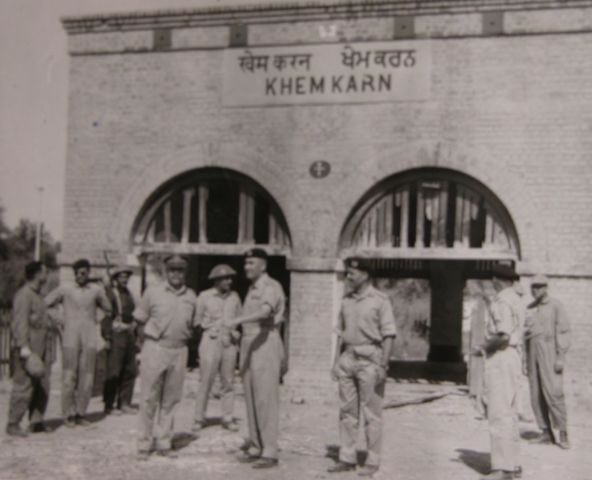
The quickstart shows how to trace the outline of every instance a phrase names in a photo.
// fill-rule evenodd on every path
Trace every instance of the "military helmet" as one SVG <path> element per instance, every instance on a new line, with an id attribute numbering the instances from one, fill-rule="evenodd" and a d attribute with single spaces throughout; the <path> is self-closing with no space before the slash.
<path id="1" fill-rule="evenodd" d="M 221 278 L 229 277 L 234 276 L 237 274 L 233 268 L 226 264 L 219 264 L 214 267 L 209 274 L 208 279 L 213 280 Z"/>

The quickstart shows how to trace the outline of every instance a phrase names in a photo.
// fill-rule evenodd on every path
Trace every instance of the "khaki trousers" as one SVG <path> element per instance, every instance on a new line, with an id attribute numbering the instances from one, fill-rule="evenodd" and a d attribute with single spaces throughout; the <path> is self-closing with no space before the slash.
<path id="1" fill-rule="evenodd" d="M 139 422 L 139 428 L 138 451 L 151 451 L 154 447 L 158 450 L 170 450 L 172 446 L 172 439 L 174 431 L 174 416 L 176 407 L 181 400 L 187 360 L 187 347 L 167 348 L 161 346 L 154 340 L 146 339 L 141 352 L 140 379 L 141 384 L 140 407 L 138 418 Z M 152 433 L 156 422 L 156 434 Z"/>

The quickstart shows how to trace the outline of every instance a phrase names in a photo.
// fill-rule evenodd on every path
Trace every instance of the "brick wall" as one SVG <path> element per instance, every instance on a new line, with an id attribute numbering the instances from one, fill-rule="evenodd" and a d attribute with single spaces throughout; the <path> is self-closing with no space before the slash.
<path id="1" fill-rule="evenodd" d="M 67 169 L 66 174 L 64 264 L 84 254 L 101 263 L 101 249 L 118 250 L 123 258 L 129 252 L 132 223 L 149 195 L 165 181 L 183 172 L 206 166 L 226 167 L 246 173 L 269 191 L 285 214 L 292 236 L 292 259 L 336 259 L 343 223 L 361 196 L 380 180 L 415 167 L 444 167 L 464 172 L 487 185 L 507 207 L 519 231 L 523 271 L 579 276 L 581 280 L 558 279 L 556 287 L 573 314 L 575 338 L 571 359 L 574 380 L 590 366 L 588 342 L 592 339 L 592 324 L 586 316 L 592 285 L 592 212 L 592 159 L 592 43 L 588 33 L 591 8 L 582 8 L 579 16 L 567 9 L 552 23 L 553 12 L 511 12 L 506 15 L 506 32 L 529 35 L 481 36 L 481 13 L 433 14 L 417 17 L 416 33 L 432 47 L 431 96 L 426 102 L 226 109 L 221 107 L 222 61 L 228 38 L 226 27 L 206 27 L 172 30 L 173 52 L 151 52 L 151 32 L 78 33 L 70 35 L 71 65 Z M 291 331 L 291 363 L 293 383 L 319 384 L 326 378 L 330 346 L 329 318 L 337 303 L 334 298 L 335 274 L 296 271 L 292 273 Z M 394 20 L 358 17 L 253 25 L 248 32 L 250 44 L 295 44 L 328 41 L 388 40 L 394 36 Z M 312 179 L 307 170 L 315 160 L 331 161 L 332 173 L 324 179 Z M 555 26 L 554 35 L 544 34 Z"/>

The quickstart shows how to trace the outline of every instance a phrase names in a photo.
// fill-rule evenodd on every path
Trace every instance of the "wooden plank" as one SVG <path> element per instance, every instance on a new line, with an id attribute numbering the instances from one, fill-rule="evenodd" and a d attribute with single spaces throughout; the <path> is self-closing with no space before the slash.
<path id="1" fill-rule="evenodd" d="M 457 185 L 456 195 L 455 212 L 455 224 L 454 247 L 458 248 L 462 245 L 463 219 L 463 203 L 464 191 L 460 185 Z"/>
<path id="2" fill-rule="evenodd" d="M 468 248 L 470 244 L 470 234 L 471 212 L 471 199 L 470 201 L 471 192 L 465 191 L 463 206 L 462 237 L 462 241 L 463 247 Z"/>
<path id="3" fill-rule="evenodd" d="M 393 246 L 393 204 L 394 200 L 393 196 L 390 192 L 385 199 L 385 237 L 384 246 Z"/>
<path id="4" fill-rule="evenodd" d="M 251 191 L 248 191 L 246 198 L 247 209 L 246 226 L 246 233 L 245 242 L 253 242 L 254 238 L 254 232 L 255 210 L 255 200 L 253 195 Z"/>
<path id="5" fill-rule="evenodd" d="M 420 260 L 430 259 L 437 260 L 446 259 L 465 260 L 517 260 L 516 253 L 506 250 L 496 250 L 496 251 L 462 247 L 458 249 L 452 249 L 444 247 L 425 248 L 421 249 L 413 248 L 407 248 L 405 249 L 393 247 L 389 248 L 369 248 L 359 247 L 345 249 L 340 252 L 340 257 L 345 258 L 349 256 L 353 256 L 360 255 L 375 258 Z"/>
<path id="6" fill-rule="evenodd" d="M 416 242 L 415 244 L 416 248 L 424 248 L 424 220 L 425 212 L 424 197 L 423 192 L 421 187 L 418 187 L 417 192 L 417 211 L 416 234 Z"/>
<path id="7" fill-rule="evenodd" d="M 239 215 L 238 234 L 237 243 L 241 244 L 245 242 L 246 234 L 247 215 L 246 194 L 241 186 L 239 194 Z"/>
<path id="8" fill-rule="evenodd" d="M 430 247 L 434 247 L 440 245 L 440 242 L 438 236 L 439 231 L 438 227 L 439 217 L 439 194 L 438 193 L 430 195 L 432 221 L 431 226 L 431 236 Z"/>
<path id="9" fill-rule="evenodd" d="M 440 192 L 439 199 L 439 206 L 438 229 L 438 245 L 442 246 L 446 246 L 446 228 L 448 220 L 447 216 L 448 210 L 448 182 L 442 182 L 442 188 Z"/>
<path id="10" fill-rule="evenodd" d="M 405 186 L 401 192 L 401 225 L 400 244 L 401 248 L 407 248 L 408 244 L 408 237 L 409 215 L 409 187 Z"/>
<path id="11" fill-rule="evenodd" d="M 368 215 L 368 224 L 369 234 L 368 245 L 372 247 L 376 247 L 376 219 L 377 213 L 375 208 L 372 208 Z"/>
<path id="12" fill-rule="evenodd" d="M 277 223 L 275 218 L 273 214 L 271 212 L 269 215 L 269 239 L 268 243 L 271 244 L 279 244 L 279 236 Z"/>
<path id="13" fill-rule="evenodd" d="M 198 188 L 199 202 L 199 243 L 207 243 L 207 218 L 206 214 L 207 210 L 208 192 L 208 187 L 204 184 L 200 184 Z"/>
<path id="14" fill-rule="evenodd" d="M 155 221 L 153 220 L 150 225 L 145 241 L 152 243 L 155 241 L 155 227 L 156 229 Z"/>
<path id="15" fill-rule="evenodd" d="M 492 245 L 493 245 L 494 241 L 494 220 L 490 211 L 486 207 L 485 237 L 484 240 L 483 248 L 487 248 Z"/>
<path id="16" fill-rule="evenodd" d="M 213 255 L 243 255 L 247 249 L 256 246 L 252 243 L 242 244 L 213 244 L 191 243 L 186 244 L 178 243 L 144 243 L 133 246 L 133 253 L 137 255 L 145 253 L 172 254 L 179 254 L 190 255 L 194 254 Z M 290 250 L 288 246 L 273 245 L 265 244 L 258 244 L 257 247 L 263 248 L 271 255 L 290 256 Z"/>
<path id="17" fill-rule="evenodd" d="M 188 243 L 191 223 L 191 207 L 192 199 L 195 193 L 195 189 L 192 188 L 184 190 L 183 195 L 183 206 L 182 229 L 182 236 L 181 243 Z"/>
<path id="18" fill-rule="evenodd" d="M 165 203 L 164 208 L 164 238 L 167 243 L 172 241 L 172 237 L 171 214 L 171 202 L 170 200 Z"/>

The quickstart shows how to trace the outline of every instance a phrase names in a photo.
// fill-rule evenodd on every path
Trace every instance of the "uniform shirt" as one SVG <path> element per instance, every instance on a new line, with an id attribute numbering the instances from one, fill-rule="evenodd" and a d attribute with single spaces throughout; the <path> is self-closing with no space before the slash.
<path id="1" fill-rule="evenodd" d="M 339 316 L 337 333 L 341 336 L 346 345 L 357 346 L 374 344 L 380 345 L 385 337 L 396 336 L 396 326 L 391 304 L 387 296 L 370 285 L 362 293 L 354 292 L 346 294 L 343 299 Z"/>
<path id="2" fill-rule="evenodd" d="M 206 331 L 213 336 L 217 335 L 222 330 L 222 323 L 224 319 L 234 319 L 240 315 L 241 307 L 241 302 L 237 293 L 233 291 L 223 293 L 214 287 L 201 292 L 197 298 L 196 309 L 196 323 L 200 325 Z"/>
<path id="3" fill-rule="evenodd" d="M 26 284 L 18 290 L 14 298 L 13 305 L 13 315 L 11 324 L 14 346 L 20 348 L 27 346 L 38 355 L 42 356 L 44 352 L 47 330 L 51 325 L 47 312 L 45 303 L 42 296 L 27 284 Z"/>
<path id="4" fill-rule="evenodd" d="M 243 315 L 247 316 L 260 311 L 264 305 L 268 305 L 272 309 L 269 317 L 256 322 L 248 322 L 243 324 L 243 334 L 246 336 L 252 336 L 256 335 L 263 329 L 269 329 L 280 324 L 284 320 L 285 304 L 285 295 L 281 284 L 265 273 L 250 285 L 243 307 Z"/>
<path id="5" fill-rule="evenodd" d="M 556 344 L 556 353 L 561 354 L 565 354 L 569 348 L 570 344 L 570 324 L 565 310 L 561 302 L 548 296 L 539 302 L 534 302 L 528 307 L 529 311 L 529 318 L 526 334 L 527 338 L 538 338 L 548 340 L 554 340 Z"/>
<path id="6" fill-rule="evenodd" d="M 76 283 L 68 285 L 61 285 L 48 294 L 45 300 L 46 304 L 51 307 L 59 303 L 63 303 L 65 323 L 76 322 L 74 323 L 90 322 L 94 323 L 97 321 L 96 312 L 97 306 L 101 308 L 106 316 L 111 314 L 111 305 L 104 292 L 103 288 L 96 284 L 89 282 L 82 286 Z"/>
<path id="7" fill-rule="evenodd" d="M 193 290 L 184 286 L 179 289 L 174 289 L 168 282 L 163 285 L 154 286 L 147 289 L 134 311 L 133 315 L 141 324 L 145 324 L 144 333 L 146 337 L 158 341 L 160 345 L 169 348 L 177 348 L 185 346 L 192 335 L 192 329 L 196 323 L 196 296 Z"/>
<path id="8" fill-rule="evenodd" d="M 522 344 L 522 324 L 524 316 L 522 302 L 513 287 L 508 287 L 499 292 L 491 306 L 491 313 L 487 331 L 490 336 L 493 335 L 503 333 L 509 336 L 509 345 L 516 347 Z"/>

